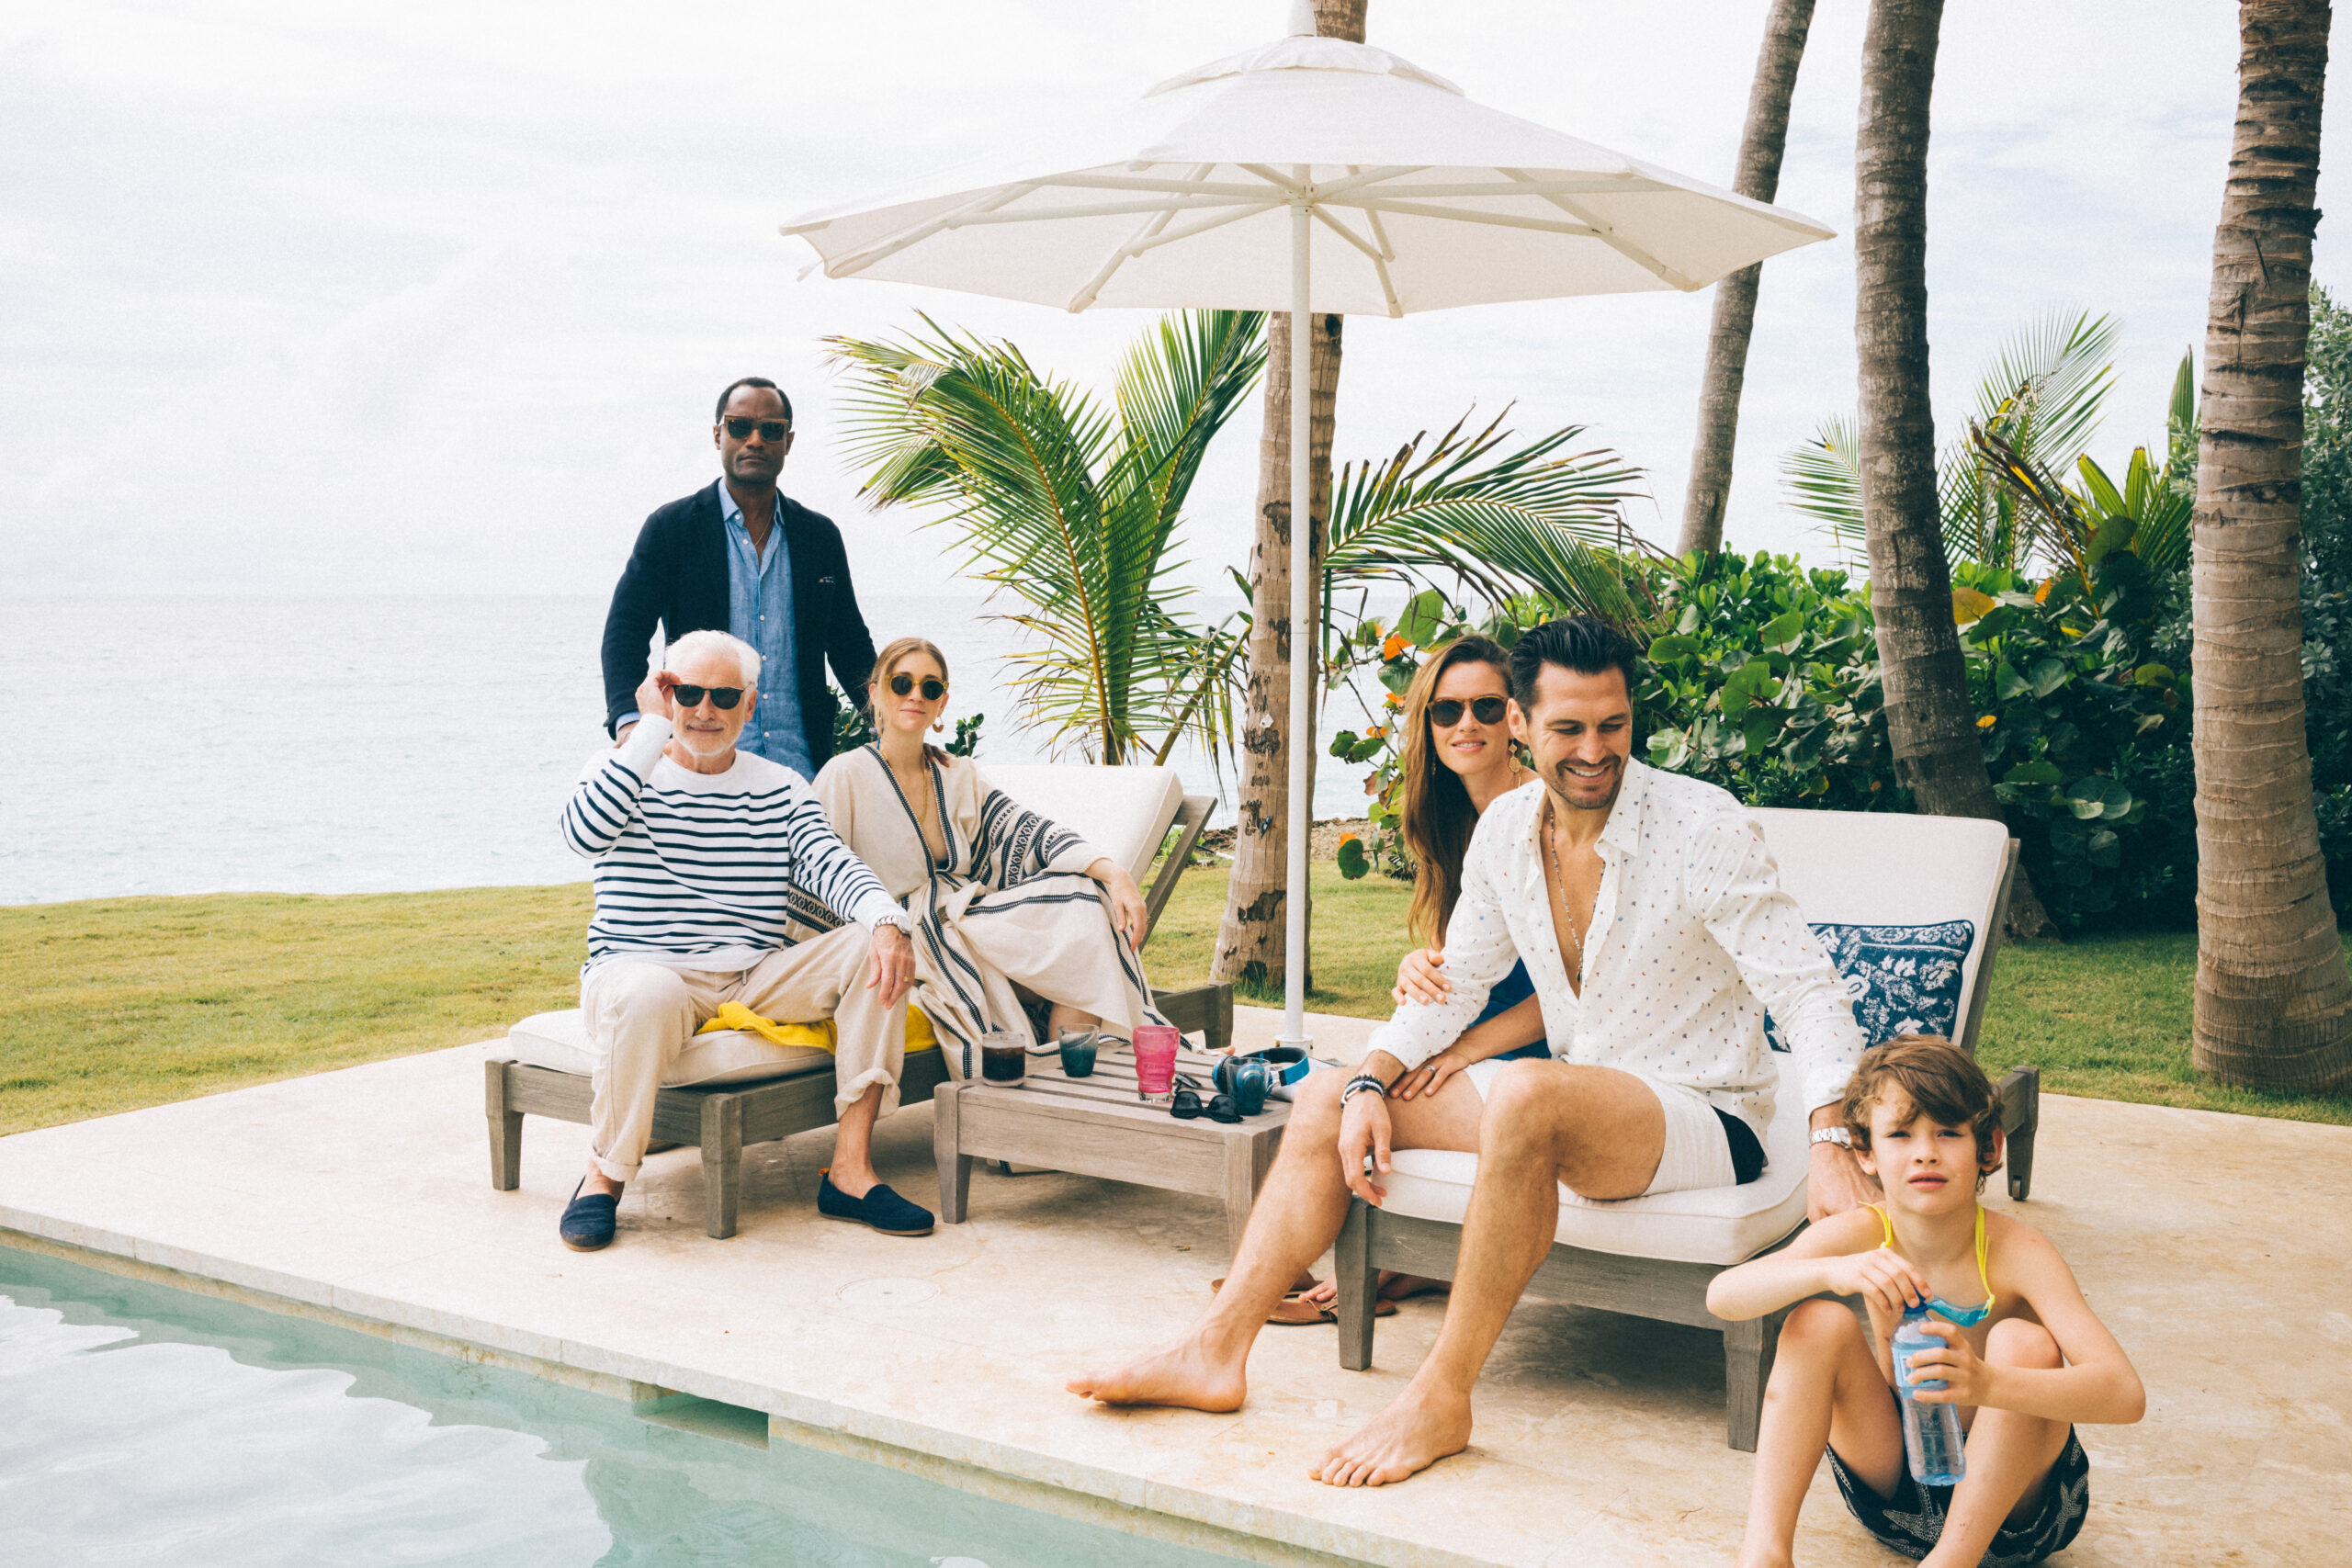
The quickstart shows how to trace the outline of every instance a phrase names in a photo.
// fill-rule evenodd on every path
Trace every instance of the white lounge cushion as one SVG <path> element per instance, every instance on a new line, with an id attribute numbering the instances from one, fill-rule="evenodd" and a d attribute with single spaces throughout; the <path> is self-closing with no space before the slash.
<path id="1" fill-rule="evenodd" d="M 832 1054 L 814 1048 L 778 1045 L 754 1032 L 716 1031 L 695 1035 L 678 1055 L 662 1081 L 662 1087 L 736 1083 L 819 1070 L 832 1071 Z M 599 1059 L 585 1029 L 582 1010 L 576 1009 L 536 1014 L 511 1027 L 506 1043 L 518 1061 L 579 1076 L 592 1076 Z"/>
<path id="2" fill-rule="evenodd" d="M 1767 1168 L 1758 1180 L 1747 1185 L 1685 1190 L 1610 1201 L 1588 1200 L 1560 1186 L 1561 1210 L 1555 1238 L 1561 1244 L 1614 1255 L 1718 1265 L 1741 1263 L 1788 1234 L 1804 1218 L 1809 1152 L 1808 1114 L 1785 1089 L 1776 1097 L 1776 1112 L 1766 1140 Z M 1391 1173 L 1380 1182 L 1387 1190 L 1386 1208 L 1392 1213 L 1459 1225 L 1465 1217 L 1479 1156 L 1468 1152 L 1412 1149 L 1394 1152 Z"/>
<path id="3" fill-rule="evenodd" d="M 1165 767 L 1045 763 L 984 764 L 985 776 L 1020 804 L 1081 836 L 1143 882 L 1182 805 L 1184 791 L 1177 771 Z"/>

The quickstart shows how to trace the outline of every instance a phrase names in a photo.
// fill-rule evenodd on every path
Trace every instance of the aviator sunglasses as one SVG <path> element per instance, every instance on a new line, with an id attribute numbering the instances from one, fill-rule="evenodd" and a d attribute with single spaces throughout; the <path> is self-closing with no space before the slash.
<path id="1" fill-rule="evenodd" d="M 755 427 L 763 440 L 776 442 L 783 440 L 791 429 L 788 422 L 775 420 L 758 420 L 747 417 L 735 416 L 724 418 L 723 423 L 728 434 L 738 440 L 748 439 Z"/>
<path id="2" fill-rule="evenodd" d="M 670 687 L 671 694 L 682 708 L 691 708 L 699 705 L 707 694 L 718 709 L 731 710 L 737 706 L 743 694 L 743 687 L 707 687 L 679 682 Z"/>
<path id="3" fill-rule="evenodd" d="M 1430 703 L 1427 710 L 1432 724 L 1441 728 L 1450 728 L 1459 722 L 1466 705 L 1479 724 L 1490 726 L 1502 722 L 1506 714 L 1506 698 L 1489 695 L 1478 698 L 1467 705 L 1457 699 L 1443 699 Z"/>
<path id="4" fill-rule="evenodd" d="M 944 695 L 947 689 L 945 683 L 936 678 L 926 677 L 921 681 L 921 690 L 923 700 L 933 703 Z M 915 689 L 915 678 L 904 672 L 892 676 L 889 682 L 889 689 L 894 694 L 903 697 Z"/>

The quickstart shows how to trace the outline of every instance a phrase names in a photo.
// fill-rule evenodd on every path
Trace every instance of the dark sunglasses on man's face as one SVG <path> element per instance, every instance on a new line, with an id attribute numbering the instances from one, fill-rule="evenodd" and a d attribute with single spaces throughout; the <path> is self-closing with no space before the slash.
<path id="1" fill-rule="evenodd" d="M 923 678 L 920 683 L 923 701 L 935 702 L 944 695 L 947 689 L 944 682 L 935 678 Z M 915 678 L 906 673 L 899 673 L 890 678 L 889 688 L 894 694 L 904 697 L 916 688 Z"/>
<path id="2" fill-rule="evenodd" d="M 747 417 L 728 417 L 722 422 L 729 435 L 739 440 L 748 439 L 755 428 L 763 441 L 780 442 L 789 434 L 790 426 L 787 422 L 773 420 L 763 421 Z"/>
<path id="3" fill-rule="evenodd" d="M 1503 722 L 1506 712 L 1506 698 L 1490 695 L 1478 698 L 1467 705 L 1459 700 L 1446 699 L 1432 702 L 1427 710 L 1433 725 L 1440 728 L 1451 728 L 1461 720 L 1466 705 L 1479 724 L 1490 726 Z"/>
<path id="4" fill-rule="evenodd" d="M 708 687 L 681 683 L 670 687 L 673 697 L 682 707 L 688 708 L 698 706 L 707 695 L 716 707 L 722 710 L 731 710 L 737 706 L 743 694 L 743 689 L 733 687 Z"/>

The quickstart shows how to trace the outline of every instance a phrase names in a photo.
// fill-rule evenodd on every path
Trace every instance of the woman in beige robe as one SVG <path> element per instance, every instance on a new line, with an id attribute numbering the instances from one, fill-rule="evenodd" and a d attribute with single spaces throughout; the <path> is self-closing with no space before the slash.
<path id="1" fill-rule="evenodd" d="M 923 743 L 947 702 L 945 659 L 935 647 L 921 638 L 901 638 L 876 658 L 870 690 L 878 741 L 833 758 L 819 773 L 814 788 L 835 830 L 921 924 L 915 942 L 921 988 L 913 999 L 931 1020 L 955 1066 L 984 1032 L 1007 1029 L 1036 1043 L 1027 999 L 1050 1003 L 1047 1039 L 1065 1030 L 1098 1027 L 1127 1040 L 1139 1023 L 1160 1021 L 1133 946 L 1146 931 L 1147 908 L 1131 874 L 1078 835 L 1023 807 L 989 784 L 970 760 L 945 756 Z"/>

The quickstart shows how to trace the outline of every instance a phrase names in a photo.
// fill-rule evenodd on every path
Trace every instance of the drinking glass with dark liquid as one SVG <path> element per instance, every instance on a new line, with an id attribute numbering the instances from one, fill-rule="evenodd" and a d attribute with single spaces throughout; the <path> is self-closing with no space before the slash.
<path id="1" fill-rule="evenodd" d="M 985 1081 L 995 1083 L 1019 1083 L 1024 1079 L 1029 1043 L 1023 1037 L 1010 1031 L 994 1031 L 981 1037 L 982 1075 Z"/>

